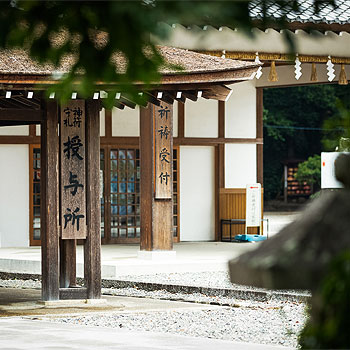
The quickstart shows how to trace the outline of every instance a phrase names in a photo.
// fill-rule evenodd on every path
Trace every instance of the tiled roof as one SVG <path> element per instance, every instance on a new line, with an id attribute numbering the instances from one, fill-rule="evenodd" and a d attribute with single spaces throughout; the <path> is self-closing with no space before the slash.
<path id="1" fill-rule="evenodd" d="M 318 0 L 298 0 L 299 7 L 299 11 L 292 11 L 294 10 L 286 11 L 287 7 L 282 9 L 275 1 L 271 1 L 271 5 L 267 7 L 267 16 L 276 19 L 280 19 L 285 15 L 287 21 L 291 22 L 312 23 L 341 24 L 346 24 L 350 23 L 350 0 L 335 0 L 336 7 L 334 8 L 331 4 L 327 3 L 319 4 L 319 11 L 316 15 L 314 3 Z M 251 17 L 258 20 L 262 19 L 262 8 L 263 0 L 256 0 L 249 3 Z M 289 1 L 290 5 L 293 1 Z"/>

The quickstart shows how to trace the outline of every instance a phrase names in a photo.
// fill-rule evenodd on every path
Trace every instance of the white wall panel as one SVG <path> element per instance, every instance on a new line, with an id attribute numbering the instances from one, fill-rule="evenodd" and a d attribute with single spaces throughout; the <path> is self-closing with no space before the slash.
<path id="1" fill-rule="evenodd" d="M 245 188 L 247 183 L 254 183 L 257 181 L 256 164 L 256 148 L 257 148 L 255 144 L 225 144 L 225 188 Z"/>
<path id="2" fill-rule="evenodd" d="M 218 101 L 214 100 L 207 100 L 203 98 L 199 98 L 197 102 L 187 100 L 185 104 L 185 137 L 218 137 Z"/>
<path id="3" fill-rule="evenodd" d="M 105 136 L 105 109 L 103 108 L 100 112 L 100 136 L 103 137 Z"/>
<path id="4" fill-rule="evenodd" d="M 209 241 L 215 239 L 215 198 L 214 147 L 185 146 L 181 146 L 180 151 L 180 241 Z"/>
<path id="5" fill-rule="evenodd" d="M 256 94 L 255 81 L 248 81 L 229 86 L 233 91 L 230 98 L 225 104 L 225 136 L 229 138 L 256 138 Z"/>
<path id="6" fill-rule="evenodd" d="M 0 174 L 0 247 L 25 247 L 29 246 L 29 157 L 29 152 L 28 145 L 0 145 L 0 165 L 1 169 Z"/>
<path id="7" fill-rule="evenodd" d="M 0 135 L 13 135 L 24 136 L 28 136 L 29 134 L 29 126 L 25 126 L 19 125 L 21 126 L 16 126 L 0 127 Z"/>
<path id="8" fill-rule="evenodd" d="M 174 101 L 173 106 L 173 137 L 177 137 L 178 135 L 178 102 L 176 101 Z"/>
<path id="9" fill-rule="evenodd" d="M 253 36 L 250 38 L 245 34 L 243 30 L 231 29 L 227 27 L 223 27 L 220 29 L 209 26 L 205 26 L 206 30 L 196 26 L 186 27 L 179 24 L 173 25 L 162 24 L 169 30 L 169 37 L 162 41 L 153 37 L 156 43 L 170 46 L 183 48 L 191 50 L 221 50 L 241 52 L 288 53 L 291 51 L 285 38 L 285 34 L 273 29 L 262 30 L 255 28 L 252 29 Z M 310 55 L 349 57 L 350 53 L 350 34 L 344 31 L 338 34 L 330 31 L 323 33 L 317 31 L 309 33 L 301 30 L 287 31 L 294 43 L 296 50 L 299 54 Z"/>
<path id="10" fill-rule="evenodd" d="M 135 137 L 139 136 L 139 116 L 140 112 L 139 107 L 132 109 L 127 107 L 123 110 L 118 109 L 113 107 L 112 114 L 112 136 L 124 136 Z"/>

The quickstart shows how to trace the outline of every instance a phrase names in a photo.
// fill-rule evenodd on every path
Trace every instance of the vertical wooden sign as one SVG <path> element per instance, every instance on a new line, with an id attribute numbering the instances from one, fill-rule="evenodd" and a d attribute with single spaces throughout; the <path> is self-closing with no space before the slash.
<path id="1" fill-rule="evenodd" d="M 72 100 L 61 106 L 60 121 L 60 163 L 61 167 L 60 171 L 61 185 L 61 235 L 62 239 L 86 239 L 86 199 L 85 188 L 86 184 L 85 167 L 85 151 L 86 147 L 85 140 L 85 121 L 86 117 L 84 100 Z"/>
<path id="2" fill-rule="evenodd" d="M 154 109 L 155 144 L 155 199 L 171 199 L 172 197 L 173 176 L 172 172 L 173 166 L 173 132 L 172 128 L 173 124 L 172 122 L 173 118 L 172 114 L 173 112 L 172 105 L 163 103 L 159 106 L 155 106 Z"/>

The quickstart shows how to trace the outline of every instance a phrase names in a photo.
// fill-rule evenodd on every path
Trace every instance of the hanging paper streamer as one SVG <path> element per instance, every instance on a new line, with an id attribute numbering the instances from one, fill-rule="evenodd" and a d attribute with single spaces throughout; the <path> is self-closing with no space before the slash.
<path id="1" fill-rule="evenodd" d="M 222 50 L 222 54 L 221 58 L 226 58 L 226 51 L 224 50 Z"/>
<path id="2" fill-rule="evenodd" d="M 312 64 L 311 74 L 310 81 L 315 82 L 317 82 L 318 81 L 317 76 L 316 65 L 317 64 L 313 63 Z"/>
<path id="3" fill-rule="evenodd" d="M 345 65 L 343 64 L 341 64 L 341 70 L 340 72 L 338 84 L 341 85 L 348 85 L 348 81 L 346 75 L 345 69 Z"/>
<path id="4" fill-rule="evenodd" d="M 276 82 L 278 81 L 278 77 L 275 64 L 275 61 L 272 61 L 271 64 L 268 80 L 268 81 L 272 82 Z"/>
<path id="5" fill-rule="evenodd" d="M 260 78 L 262 75 L 262 66 L 260 66 L 257 71 L 256 74 L 256 79 L 260 79 Z M 255 63 L 260 64 L 261 64 L 261 62 L 259 58 L 258 53 L 256 53 Z"/>
<path id="6" fill-rule="evenodd" d="M 294 65 L 295 69 L 295 76 L 296 80 L 300 80 L 298 79 L 302 76 L 301 67 L 301 63 L 298 57 L 298 55 L 296 55 L 295 66 Z"/>
<path id="7" fill-rule="evenodd" d="M 328 56 L 329 59 L 328 60 L 326 66 L 327 64 L 327 71 L 328 81 L 330 81 L 330 82 L 334 80 L 335 76 L 334 72 L 335 72 L 334 68 L 334 64 L 331 62 L 331 58 L 332 57 Z"/>

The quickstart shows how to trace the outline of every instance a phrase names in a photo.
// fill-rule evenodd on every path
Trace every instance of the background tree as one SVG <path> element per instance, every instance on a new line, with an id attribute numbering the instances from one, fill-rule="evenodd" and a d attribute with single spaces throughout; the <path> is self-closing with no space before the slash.
<path id="1" fill-rule="evenodd" d="M 279 194 L 283 193 L 283 162 L 289 159 L 296 159 L 305 160 L 309 157 L 324 151 L 334 151 L 335 147 L 339 141 L 339 137 L 344 135 L 344 125 L 347 119 L 346 108 L 339 109 L 340 104 L 348 107 L 350 99 L 350 86 L 341 86 L 335 85 L 320 85 L 265 89 L 264 94 L 264 136 L 264 177 L 265 199 L 273 199 Z"/>
<path id="2" fill-rule="evenodd" d="M 90 96 L 95 89 L 95 82 L 102 82 L 119 85 L 118 89 L 131 92 L 137 98 L 133 82 L 141 82 L 146 86 L 160 80 L 159 68 L 164 64 L 164 60 L 149 37 L 165 39 L 169 33 L 159 22 L 180 23 L 184 25 L 201 25 L 226 26 L 244 29 L 248 35 L 252 36 L 251 28 L 259 25 L 263 30 L 273 22 L 275 28 L 286 28 L 286 14 L 292 10 L 298 11 L 300 5 L 298 1 L 260 0 L 261 12 L 259 18 L 252 19 L 249 14 L 249 6 L 255 2 L 247 1 L 161 1 L 149 0 L 117 1 L 54 1 L 12 0 L 0 2 L 0 48 L 26 48 L 32 57 L 42 62 L 49 62 L 56 66 L 69 57 L 74 58 L 74 63 L 69 73 L 63 76 L 57 76 L 59 84 L 55 88 L 56 94 L 68 98 L 72 91 L 77 91 L 84 97 Z M 266 10 L 273 4 L 279 6 L 282 15 L 279 19 L 269 17 Z M 125 67 L 115 65 L 115 53 L 121 53 L 125 58 Z M 314 0 L 314 13 L 318 12 L 319 7 L 326 3 L 334 3 L 334 0 Z M 287 30 L 285 36 L 292 50 L 293 46 Z M 100 33 L 104 33 L 102 41 L 98 39 Z"/>

